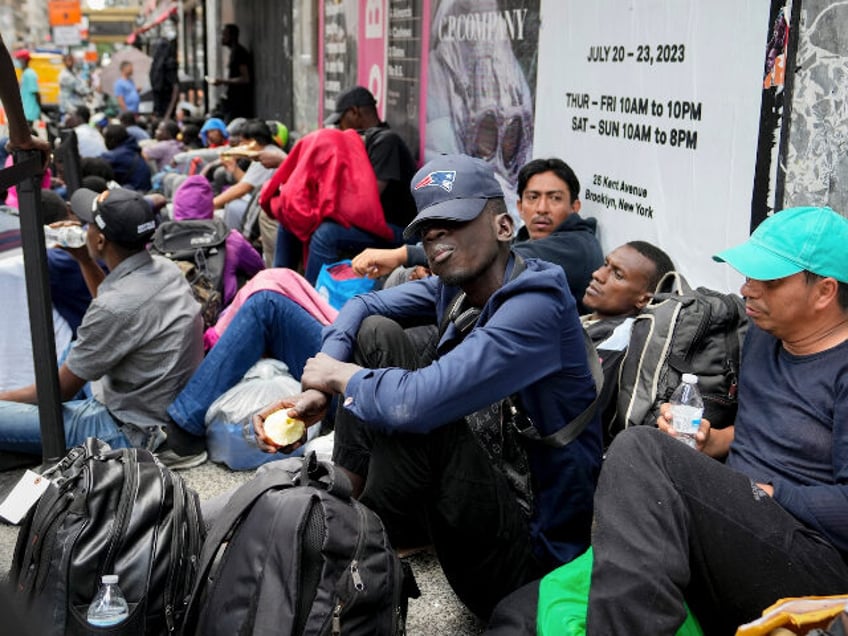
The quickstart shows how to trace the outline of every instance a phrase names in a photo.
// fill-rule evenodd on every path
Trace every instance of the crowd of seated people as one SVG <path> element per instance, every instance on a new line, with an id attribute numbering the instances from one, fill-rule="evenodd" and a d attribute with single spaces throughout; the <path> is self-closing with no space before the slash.
<path id="1" fill-rule="evenodd" d="M 45 175 L 48 200 L 61 200 L 66 222 L 86 225 L 85 247 L 49 249 L 54 306 L 69 325 L 71 339 L 58 369 L 68 446 L 94 434 L 113 445 L 147 447 L 175 470 L 205 462 L 205 410 L 262 356 L 283 360 L 304 391 L 274 404 L 310 424 L 334 427 L 333 461 L 349 476 L 356 495 L 382 516 L 394 546 L 433 544 L 451 586 L 474 613 L 485 619 L 505 596 L 593 546 L 595 554 L 587 633 L 674 633 L 689 606 L 708 633 L 726 633 L 782 596 L 844 593 L 848 584 L 848 481 L 841 367 L 848 334 L 848 266 L 843 255 L 848 221 L 825 208 L 801 208 L 780 212 L 759 227 L 750 241 L 715 256 L 742 273 L 751 328 L 743 352 L 736 426 L 715 431 L 703 420 L 694 450 L 677 442 L 665 407 L 657 424 L 604 439 L 602 423 L 617 386 L 613 363 L 627 347 L 630 320 L 648 304 L 659 279 L 675 265 L 660 248 L 637 237 L 603 255 L 593 219 L 580 215 L 580 180 L 561 158 L 533 159 L 519 171 L 517 193 L 522 228 L 517 229 L 489 163 L 461 155 L 444 155 L 416 170 L 408 147 L 375 116 L 373 96 L 359 86 L 342 94 L 326 128 L 302 138 L 298 149 L 284 143 L 276 121 L 193 119 L 187 109 L 176 120 L 146 121 L 133 113 L 99 127 L 82 106 L 64 122 L 77 138 L 83 187 L 62 201 L 62 171 Z M 161 220 L 222 219 L 227 227 L 224 311 L 218 324 L 203 334 L 197 303 L 180 269 L 146 249 Z M 0 450 L 40 453 L 35 387 L 5 385 L 0 395 Z M 348 256 L 357 275 L 380 279 L 382 289 L 353 298 L 338 312 L 313 288 L 321 266 Z M 576 439 L 564 447 L 531 446 L 522 436 L 547 436 L 567 427 L 595 402 L 596 389 L 582 335 L 585 329 L 601 356 L 606 377 L 601 398 Z M 314 178 L 334 143 L 340 172 L 352 166 L 367 178 L 356 195 Z M 517 397 L 532 427 L 499 439 L 501 401 Z M 262 415 L 255 420 L 260 443 L 267 451 L 289 453 L 301 443 L 279 449 L 264 436 Z M 454 171 L 451 189 L 440 188 L 431 175 Z M 372 217 L 351 218 L 351 210 L 365 201 Z M 504 451 L 508 445 L 526 449 L 517 457 Z M 98 392 L 83 392 L 95 380 Z"/>

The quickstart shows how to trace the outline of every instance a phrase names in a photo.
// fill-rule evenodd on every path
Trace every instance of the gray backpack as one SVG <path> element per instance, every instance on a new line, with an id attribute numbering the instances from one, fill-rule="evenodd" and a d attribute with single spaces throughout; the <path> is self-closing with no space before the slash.
<path id="1" fill-rule="evenodd" d="M 231 497 L 224 513 L 211 529 L 201 552 L 197 576 L 182 631 L 185 636 L 243 635 L 320 636 L 338 634 L 349 636 L 398 636 L 405 633 L 407 598 L 419 596 L 411 569 L 401 562 L 389 543 L 383 524 L 375 513 L 351 497 L 351 485 L 345 475 L 330 462 L 319 461 L 313 452 L 302 458 L 283 459 L 238 489 Z"/>
<path id="2" fill-rule="evenodd" d="M 693 290 L 679 272 L 668 272 L 660 282 L 652 300 L 635 319 L 628 348 L 619 372 L 617 406 L 613 427 L 615 432 L 637 425 L 655 425 L 661 404 L 667 401 L 680 382 L 683 373 L 695 373 L 699 379 L 698 385 L 705 404 L 704 417 L 711 421 L 712 428 L 723 428 L 733 424 L 737 407 L 736 393 L 741 345 L 748 325 L 742 299 L 734 294 L 725 294 L 701 287 Z"/>

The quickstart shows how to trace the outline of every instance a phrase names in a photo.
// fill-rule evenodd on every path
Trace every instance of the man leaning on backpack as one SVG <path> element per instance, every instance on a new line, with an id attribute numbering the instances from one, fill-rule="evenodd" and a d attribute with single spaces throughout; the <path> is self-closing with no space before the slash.
<path id="1" fill-rule="evenodd" d="M 522 259 L 509 248 L 514 230 L 500 186 L 487 162 L 462 155 L 444 155 L 423 166 L 411 183 L 419 213 L 404 234 L 421 238 L 435 276 L 352 298 L 324 333 L 322 352 L 308 361 L 301 379 L 305 393 L 286 403 L 290 412 L 313 424 L 324 412 L 332 394 L 341 395 L 343 404 L 336 418 L 334 461 L 351 475 L 363 502 L 381 516 L 394 546 L 407 547 L 423 534 L 432 541 L 451 587 L 471 610 L 484 618 L 501 597 L 559 564 L 572 559 L 586 548 L 592 515 L 592 495 L 601 457 L 601 434 L 597 412 L 574 441 L 560 448 L 524 439 L 508 424 L 500 429 L 501 400 L 516 395 L 536 432 L 544 436 L 567 427 L 595 400 L 595 390 L 575 303 L 560 267 L 535 259 Z M 397 323 L 412 319 L 443 325 L 436 360 L 422 360 Z"/>
<path id="2" fill-rule="evenodd" d="M 741 290 L 751 322 L 742 355 L 738 392 L 739 406 L 734 427 L 716 431 L 703 419 L 695 450 L 673 439 L 667 404 L 655 428 L 636 426 L 621 432 L 611 446 L 597 487 L 592 538 L 594 557 L 587 624 L 587 634 L 673 634 L 685 619 L 687 603 L 707 634 L 731 634 L 781 597 L 845 593 L 848 582 L 848 313 L 848 221 L 828 208 L 786 209 L 763 222 L 746 242 L 714 256 L 747 276 Z"/>
<path id="3" fill-rule="evenodd" d="M 65 248 L 78 263 L 93 298 L 78 329 L 77 338 L 59 372 L 66 443 L 71 447 L 95 436 L 115 447 L 144 447 L 154 451 L 165 439 L 166 409 L 200 363 L 203 354 L 200 311 L 179 268 L 167 259 L 150 256 L 145 247 L 155 229 L 154 210 L 141 194 L 120 188 L 99 193 L 83 188 L 76 191 L 70 200 L 73 212 L 88 225 L 86 247 Z M 0 393 L 0 449 L 36 454 L 42 452 L 36 389 L 32 386 Z M 86 382 L 101 380 L 93 398 L 73 401 Z M 97 263 L 102 260 L 110 270 L 107 276 Z"/>
<path id="4" fill-rule="evenodd" d="M 609 445 L 617 431 L 614 424 L 620 367 L 630 342 L 633 320 L 649 303 L 658 284 L 665 274 L 674 270 L 673 262 L 665 252 L 647 241 L 631 241 L 618 247 L 607 254 L 602 265 L 595 270 L 582 298 L 582 304 L 592 312 L 581 316 L 581 323 L 595 346 L 601 361 L 604 378 L 604 383 L 598 406 L 602 419 L 605 448 Z"/>

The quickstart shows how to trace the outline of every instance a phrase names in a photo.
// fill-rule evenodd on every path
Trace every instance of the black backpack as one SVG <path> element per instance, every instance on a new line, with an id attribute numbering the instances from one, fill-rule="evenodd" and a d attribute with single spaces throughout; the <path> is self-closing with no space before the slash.
<path id="1" fill-rule="evenodd" d="M 392 635 L 404 633 L 407 597 L 419 595 L 410 571 L 405 570 L 389 543 L 383 524 L 375 513 L 351 497 L 350 481 L 330 462 L 319 461 L 313 452 L 306 457 L 285 459 L 264 470 L 232 495 L 221 518 L 215 521 L 202 552 L 198 576 L 182 634 L 207 636 L 254 635 Z"/>
<path id="2" fill-rule="evenodd" d="M 165 221 L 156 230 L 153 236 L 151 252 L 164 256 L 176 262 L 183 272 L 192 289 L 193 294 L 200 304 L 205 328 L 214 325 L 223 306 L 223 276 L 226 257 L 225 244 L 229 231 L 224 223 L 218 219 L 201 220 Z"/>
<path id="3" fill-rule="evenodd" d="M 19 532 L 9 578 L 16 598 L 42 621 L 38 633 L 53 635 L 91 634 L 94 630 L 86 622 L 87 609 L 100 587 L 102 574 L 118 574 L 119 585 L 129 605 L 129 618 L 111 630 L 97 628 L 96 632 L 129 635 L 176 633 L 188 602 L 204 532 L 197 493 L 186 487 L 180 476 L 161 465 L 147 449 L 112 449 L 102 441 L 90 437 L 83 445 L 71 449 L 58 465 L 43 473 L 52 483 L 26 517 Z"/>
<path id="4" fill-rule="evenodd" d="M 736 390 L 738 377 L 741 345 L 747 329 L 747 320 L 742 299 L 734 294 L 725 294 L 701 287 L 693 290 L 679 272 L 670 272 L 662 278 L 651 301 L 634 320 L 629 346 L 622 362 L 618 380 L 617 408 L 613 433 L 634 425 L 655 425 L 661 404 L 667 401 L 680 382 L 683 373 L 695 373 L 698 377 L 698 386 L 705 403 L 704 417 L 709 419 L 713 428 L 723 428 L 733 424 L 737 408 Z"/>

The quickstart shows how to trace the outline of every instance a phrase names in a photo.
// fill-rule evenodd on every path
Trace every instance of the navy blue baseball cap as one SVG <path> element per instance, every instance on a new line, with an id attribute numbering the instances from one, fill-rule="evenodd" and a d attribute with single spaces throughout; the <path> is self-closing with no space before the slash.
<path id="1" fill-rule="evenodd" d="M 426 221 L 433 220 L 443 220 L 466 222 L 475 219 L 483 210 L 488 200 L 505 197 L 503 191 L 490 164 L 480 159 L 460 154 L 442 155 L 425 164 L 414 176 L 411 183 L 411 191 L 419 213 L 403 232 L 404 238 L 408 239 L 417 235 Z"/>

